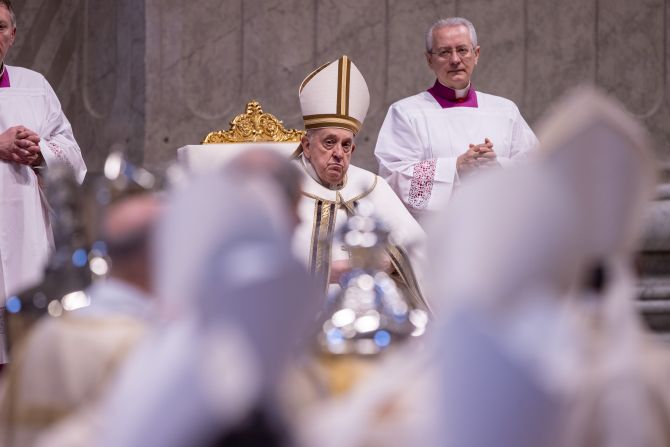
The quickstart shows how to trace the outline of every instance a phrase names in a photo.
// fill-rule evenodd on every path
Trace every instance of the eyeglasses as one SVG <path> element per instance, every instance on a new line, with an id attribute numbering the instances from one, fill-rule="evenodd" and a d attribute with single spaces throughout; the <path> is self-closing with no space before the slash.
<path id="1" fill-rule="evenodd" d="M 429 51 L 429 54 L 435 55 L 442 59 L 449 59 L 454 51 L 460 60 L 470 58 L 474 53 L 474 48 L 461 47 L 461 48 L 452 49 L 448 48 L 443 48 L 436 51 Z"/>

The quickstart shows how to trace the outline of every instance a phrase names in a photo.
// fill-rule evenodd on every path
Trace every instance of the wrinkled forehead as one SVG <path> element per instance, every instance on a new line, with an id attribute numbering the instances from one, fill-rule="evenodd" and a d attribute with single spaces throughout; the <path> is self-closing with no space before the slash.
<path id="1" fill-rule="evenodd" d="M 447 25 L 434 29 L 432 37 L 434 47 L 444 47 L 471 46 L 472 42 L 469 30 L 467 26 L 460 24 L 456 25 Z"/>
<path id="2" fill-rule="evenodd" d="M 342 128 L 334 127 L 326 127 L 326 128 L 313 129 L 313 135 L 319 138 L 332 137 L 342 140 L 348 139 L 353 140 L 355 136 L 351 130 Z"/>

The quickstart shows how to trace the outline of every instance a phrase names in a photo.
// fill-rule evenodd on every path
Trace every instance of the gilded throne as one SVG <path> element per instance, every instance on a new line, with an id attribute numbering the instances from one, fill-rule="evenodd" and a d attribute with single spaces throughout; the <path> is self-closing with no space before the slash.
<path id="1" fill-rule="evenodd" d="M 211 132 L 206 136 L 200 145 L 188 145 L 178 149 L 178 161 L 190 173 L 202 172 L 216 169 L 245 150 L 263 148 L 277 151 L 289 158 L 298 146 L 305 131 L 293 129 L 286 129 L 281 120 L 269 113 L 264 112 L 259 102 L 254 99 L 247 103 L 245 112 L 236 116 L 230 123 L 229 129 Z"/>

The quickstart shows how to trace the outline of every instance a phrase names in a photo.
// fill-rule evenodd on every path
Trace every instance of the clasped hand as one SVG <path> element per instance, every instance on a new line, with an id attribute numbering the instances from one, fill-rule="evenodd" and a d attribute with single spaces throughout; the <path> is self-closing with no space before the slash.
<path id="1" fill-rule="evenodd" d="M 30 166 L 35 166 L 41 162 L 41 153 L 39 145 L 40 137 L 33 131 L 23 126 L 14 126 L 0 134 L 0 160 L 17 163 Z"/>
<path id="2" fill-rule="evenodd" d="M 459 175 L 463 176 L 471 173 L 479 169 L 484 169 L 501 166 L 500 165 L 497 160 L 497 156 L 493 149 L 493 143 L 486 137 L 484 143 L 476 145 L 470 143 L 468 150 L 463 154 L 457 158 L 457 168 Z"/>

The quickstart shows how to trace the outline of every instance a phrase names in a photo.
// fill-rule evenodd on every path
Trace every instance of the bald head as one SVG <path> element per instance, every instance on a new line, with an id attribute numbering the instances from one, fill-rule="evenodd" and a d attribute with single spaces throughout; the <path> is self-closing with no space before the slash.
<path id="1" fill-rule="evenodd" d="M 111 276 L 119 278 L 148 291 L 150 290 L 150 263 L 149 242 L 153 227 L 159 218 L 163 207 L 161 202 L 155 194 L 149 193 L 141 193 L 122 198 L 112 203 L 107 209 L 102 224 L 102 234 L 107 246 L 107 250 L 112 262 Z"/>

